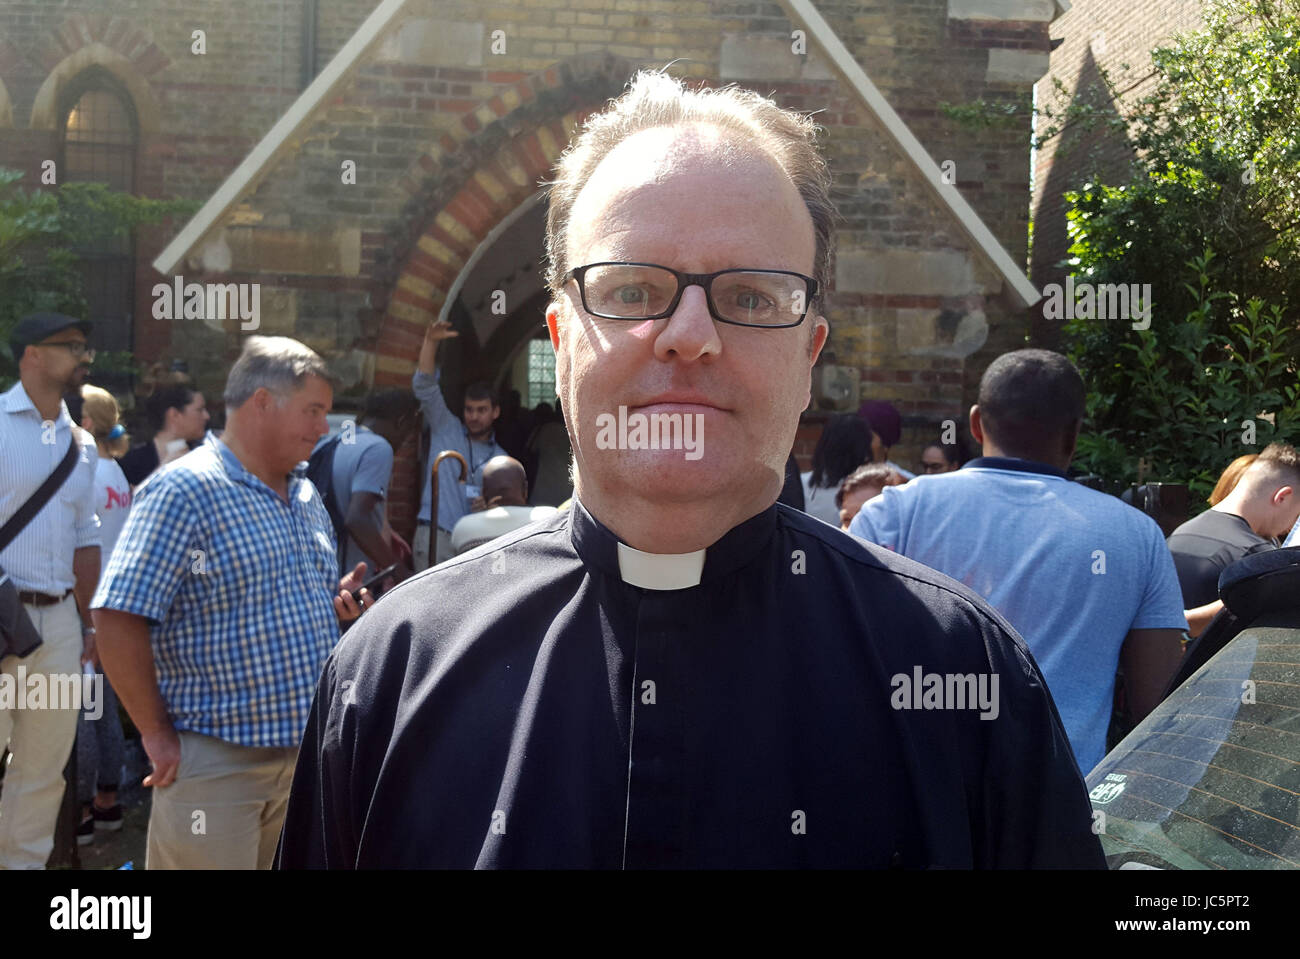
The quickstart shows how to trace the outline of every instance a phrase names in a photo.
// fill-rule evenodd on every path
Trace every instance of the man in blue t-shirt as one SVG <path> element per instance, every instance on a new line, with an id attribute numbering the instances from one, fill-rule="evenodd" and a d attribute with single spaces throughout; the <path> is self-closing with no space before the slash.
<path id="1" fill-rule="evenodd" d="M 971 432 L 985 453 L 956 472 L 922 477 L 868 501 L 849 526 L 851 534 L 889 548 L 959 580 L 987 599 L 1025 638 L 1046 679 L 1082 771 L 1086 774 L 1103 758 L 1117 666 L 1122 663 L 1132 718 L 1140 721 L 1156 704 L 1181 655 L 1181 636 L 1186 624 L 1176 570 L 1160 529 L 1150 517 L 1117 499 L 1069 481 L 1065 472 L 1073 456 L 1084 412 L 1085 387 L 1076 369 L 1063 355 L 1043 350 L 1020 350 L 996 358 L 985 373 L 970 418 Z"/>
<path id="2" fill-rule="evenodd" d="M 346 541 L 339 544 L 343 569 L 352 570 L 359 561 L 367 563 L 367 578 L 395 563 L 399 566 L 395 579 L 399 581 L 411 574 L 411 547 L 392 529 L 387 517 L 386 502 L 393 469 L 395 450 L 400 448 L 419 425 L 419 403 L 410 391 L 390 388 L 375 391 L 367 397 L 362 416 L 354 429 L 347 429 L 339 440 L 333 459 L 331 491 L 335 507 L 344 519 Z M 318 442 L 317 449 L 334 439 L 326 436 Z"/>

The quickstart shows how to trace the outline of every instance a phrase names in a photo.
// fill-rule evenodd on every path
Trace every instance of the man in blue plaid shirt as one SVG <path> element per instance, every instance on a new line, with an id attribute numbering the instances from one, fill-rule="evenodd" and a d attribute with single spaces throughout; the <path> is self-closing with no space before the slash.
<path id="1" fill-rule="evenodd" d="M 139 731 L 154 770 L 143 783 L 154 788 L 145 868 L 268 868 L 278 841 L 297 752 L 322 665 L 338 639 L 340 621 L 354 620 L 369 601 L 368 591 L 351 595 L 365 574 L 362 562 L 339 583 L 335 540 L 330 520 L 314 486 L 296 469 L 328 428 L 325 415 L 332 403 L 332 385 L 322 358 L 301 343 L 284 337 L 251 337 L 230 373 L 224 395 L 228 416 L 226 431 L 152 476 L 136 493 L 134 505 L 92 603 L 104 668 Z"/>

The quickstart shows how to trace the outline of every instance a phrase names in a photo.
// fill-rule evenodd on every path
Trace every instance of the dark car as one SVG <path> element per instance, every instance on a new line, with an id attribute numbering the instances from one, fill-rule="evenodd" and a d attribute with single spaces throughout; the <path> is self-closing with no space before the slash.
<path id="1" fill-rule="evenodd" d="M 1086 776 L 1096 822 L 1110 868 L 1205 869 L 1267 869 L 1300 867 L 1300 547 L 1249 556 L 1224 570 L 1218 587 L 1226 608 L 1189 649 L 1165 699 Z"/>

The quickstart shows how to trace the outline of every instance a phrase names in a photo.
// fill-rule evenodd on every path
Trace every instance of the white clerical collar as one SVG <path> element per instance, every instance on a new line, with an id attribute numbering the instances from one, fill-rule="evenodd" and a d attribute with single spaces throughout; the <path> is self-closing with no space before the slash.
<path id="1" fill-rule="evenodd" d="M 640 551 L 618 541 L 617 551 L 620 574 L 625 583 L 642 588 L 656 590 L 673 590 L 689 588 L 699 584 L 704 565 L 705 549 L 683 554 L 657 554 Z"/>

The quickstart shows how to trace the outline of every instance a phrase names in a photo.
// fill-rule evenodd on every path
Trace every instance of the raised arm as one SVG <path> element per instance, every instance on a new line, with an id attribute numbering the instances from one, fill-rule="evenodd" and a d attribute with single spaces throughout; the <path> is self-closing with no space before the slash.
<path id="1" fill-rule="evenodd" d="M 447 320 L 430 324 L 426 331 L 412 382 L 413 393 L 419 401 L 426 421 L 435 435 L 458 420 L 447 406 L 438 383 L 436 373 L 436 359 L 438 347 L 443 340 L 458 336 Z"/>

